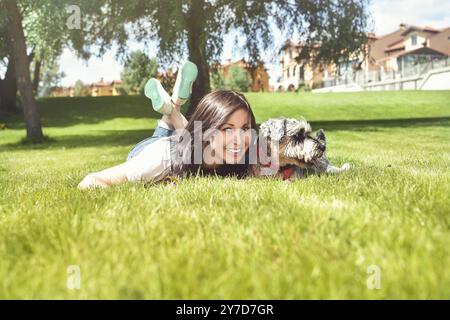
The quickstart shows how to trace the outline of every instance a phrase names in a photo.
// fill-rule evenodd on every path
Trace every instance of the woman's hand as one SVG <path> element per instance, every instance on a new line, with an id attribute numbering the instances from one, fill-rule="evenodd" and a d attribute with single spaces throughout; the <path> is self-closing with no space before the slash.
<path id="1" fill-rule="evenodd" d="M 109 186 L 107 183 L 98 177 L 96 177 L 94 173 L 86 176 L 78 185 L 78 189 L 83 190 L 87 190 L 95 188 L 105 188 Z"/>
<path id="2" fill-rule="evenodd" d="M 89 174 L 78 184 L 78 189 L 83 190 L 87 190 L 95 188 L 105 188 L 110 186 L 115 185 L 121 184 L 127 182 L 127 179 L 125 173 L 125 164 L 121 164 L 114 167 L 106 169 L 102 171 Z"/>

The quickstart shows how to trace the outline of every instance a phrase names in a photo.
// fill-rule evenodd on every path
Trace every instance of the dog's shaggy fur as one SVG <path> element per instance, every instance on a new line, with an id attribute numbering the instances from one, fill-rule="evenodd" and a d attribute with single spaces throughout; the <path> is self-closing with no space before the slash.
<path id="1" fill-rule="evenodd" d="M 255 175 L 276 175 L 283 176 L 282 172 L 288 168 L 293 169 L 293 178 L 304 177 L 306 173 L 336 173 L 348 170 L 351 166 L 347 164 L 340 168 L 332 166 L 326 156 L 326 136 L 321 128 L 313 138 L 311 127 L 305 119 L 279 118 L 275 119 L 270 119 L 260 125 L 259 145 L 260 151 L 266 147 L 267 157 L 275 158 L 277 163 L 276 167 L 267 165 L 267 158 L 261 157 Z"/>

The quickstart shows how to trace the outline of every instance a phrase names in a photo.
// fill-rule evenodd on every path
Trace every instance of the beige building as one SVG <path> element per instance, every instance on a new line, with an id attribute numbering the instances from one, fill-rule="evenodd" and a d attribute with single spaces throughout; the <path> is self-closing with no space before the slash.
<path id="1" fill-rule="evenodd" d="M 104 82 L 102 78 L 99 82 L 94 83 L 89 86 L 91 96 L 115 96 L 119 95 L 118 86 L 120 86 L 123 82 L 120 80 L 115 80 L 111 82 Z"/>
<path id="2" fill-rule="evenodd" d="M 233 62 L 230 60 L 223 64 L 218 67 L 219 72 L 221 73 L 223 77 L 228 77 L 229 69 L 233 66 L 238 66 L 242 68 L 247 71 L 248 75 L 251 80 L 251 84 L 249 90 L 253 92 L 259 92 L 261 91 L 266 92 L 270 91 L 269 82 L 269 75 L 266 68 L 261 63 L 256 69 L 252 71 L 252 69 L 247 62 L 243 59 Z"/>
<path id="3" fill-rule="evenodd" d="M 280 51 L 281 56 L 280 61 L 280 78 L 276 86 L 276 91 L 293 91 L 302 86 L 313 88 L 326 81 L 328 81 L 334 77 L 336 69 L 334 65 L 322 66 L 314 65 L 311 58 L 310 60 L 301 59 L 300 55 L 302 48 L 302 44 L 289 40 L 285 42 Z"/>
<path id="4" fill-rule="evenodd" d="M 104 82 L 102 77 L 100 81 L 86 86 L 87 89 L 90 96 L 115 96 L 120 95 L 118 88 L 124 82 L 120 80 L 115 80 L 111 82 Z M 71 97 L 75 96 L 74 86 L 67 87 L 57 87 L 52 90 L 52 97 Z"/>
<path id="5" fill-rule="evenodd" d="M 72 97 L 74 96 L 74 92 L 73 87 L 54 87 L 51 92 L 51 96 L 56 97 Z"/>
<path id="6" fill-rule="evenodd" d="M 429 27 L 421 27 L 409 25 L 403 23 L 399 25 L 399 29 L 389 34 L 377 37 L 370 42 L 369 47 L 369 54 L 377 70 L 384 71 L 400 71 L 413 65 L 425 63 L 444 58 L 450 56 L 450 28 L 440 29 L 436 29 Z"/>
<path id="7" fill-rule="evenodd" d="M 369 34 L 367 44 L 361 54 L 352 58 L 348 62 L 337 65 L 315 66 L 309 61 L 302 60 L 298 58 L 302 45 L 289 40 L 285 43 L 280 51 L 281 55 L 280 64 L 281 75 L 277 85 L 277 90 L 282 91 L 296 90 L 303 85 L 313 88 L 333 85 L 337 76 L 350 75 L 359 69 L 368 74 L 376 74 L 373 72 L 397 72 L 400 76 L 418 65 L 431 64 L 446 58 L 450 57 L 450 28 L 436 29 L 429 27 L 421 27 L 409 25 L 402 23 L 397 31 L 381 36 Z"/>

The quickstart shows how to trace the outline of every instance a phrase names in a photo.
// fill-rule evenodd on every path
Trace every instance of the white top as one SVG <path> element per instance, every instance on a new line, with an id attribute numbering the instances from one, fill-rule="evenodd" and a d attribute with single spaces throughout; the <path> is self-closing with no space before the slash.
<path id="1" fill-rule="evenodd" d="M 167 170 L 170 170 L 171 165 L 170 142 L 170 137 L 162 137 L 142 149 L 136 156 L 125 162 L 125 173 L 128 181 L 135 182 L 141 182 L 158 181 L 163 177 L 163 173 Z"/>
<path id="2" fill-rule="evenodd" d="M 166 174 L 166 172 L 171 170 L 171 146 L 170 137 L 163 137 L 144 147 L 136 156 L 125 162 L 125 174 L 129 182 L 139 182 L 160 181 Z M 263 167 L 260 168 L 260 174 L 263 176 L 272 176 L 277 174 L 278 170 L 271 167 Z"/>
<path id="3" fill-rule="evenodd" d="M 166 171 L 171 171 L 171 146 L 170 137 L 162 137 L 146 146 L 135 156 L 126 162 L 125 163 L 125 173 L 128 181 L 133 182 L 145 182 L 161 180 L 166 174 Z M 269 176 L 277 174 L 277 170 L 269 167 L 261 167 L 261 175 Z M 170 129 L 168 125 L 163 120 L 159 120 L 158 125 L 166 129 Z"/>

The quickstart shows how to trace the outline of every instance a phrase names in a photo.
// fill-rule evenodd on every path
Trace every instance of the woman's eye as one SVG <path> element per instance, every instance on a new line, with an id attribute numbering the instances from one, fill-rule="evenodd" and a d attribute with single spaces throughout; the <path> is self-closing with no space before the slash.
<path id="1" fill-rule="evenodd" d="M 222 131 L 229 132 L 233 132 L 234 129 L 232 128 L 225 128 L 221 130 L 224 130 Z M 250 128 L 248 127 L 244 127 L 241 129 L 245 132 L 247 132 Z"/>

